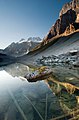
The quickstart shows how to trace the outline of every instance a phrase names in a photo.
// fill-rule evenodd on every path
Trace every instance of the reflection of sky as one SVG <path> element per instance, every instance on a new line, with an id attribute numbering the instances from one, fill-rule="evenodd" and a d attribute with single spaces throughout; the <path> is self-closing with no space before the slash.
<path id="1" fill-rule="evenodd" d="M 6 90 L 7 88 L 13 90 L 20 89 L 18 88 L 23 89 L 24 87 L 24 85 L 28 95 L 31 91 L 32 93 L 34 90 L 35 95 L 36 93 L 37 95 L 40 90 L 40 95 L 43 89 L 43 92 L 50 91 L 48 87 L 44 82 L 44 81 L 37 82 L 31 83 L 30 84 L 27 80 L 25 81 L 24 81 L 18 77 L 13 77 L 8 73 L 6 71 L 2 70 L 1 72 L 0 70 L 0 77 L 1 75 L 0 80 L 0 90 Z M 29 90 L 29 93 L 28 92 Z"/>
<path id="2" fill-rule="evenodd" d="M 45 102 L 41 102 L 44 101 L 46 98 L 47 93 L 49 96 L 48 95 L 49 102 L 48 102 L 50 109 L 48 107 L 48 114 L 50 110 L 51 112 L 51 99 L 53 96 L 55 101 L 56 100 L 57 102 L 57 99 L 55 99 L 56 98 L 52 93 L 48 87 L 43 81 L 34 83 L 29 83 L 25 81 L 21 81 L 19 78 L 15 77 L 14 78 L 5 71 L 3 70 L 1 71 L 0 72 L 0 115 L 1 113 L 0 119 L 1 117 L 6 119 L 7 120 L 8 120 L 8 118 L 13 120 L 13 119 L 17 118 L 17 115 L 18 117 L 19 115 L 18 119 L 23 119 L 23 117 L 19 116 L 21 114 L 18 113 L 22 113 L 22 116 L 24 112 L 24 114 L 28 120 L 30 120 L 30 118 L 36 118 L 36 115 L 38 119 L 38 114 L 35 114 L 35 111 L 33 106 L 33 104 L 40 113 L 41 110 L 41 113 L 39 114 L 43 115 L 41 114 L 42 112 L 44 116 L 45 110 Z M 58 106 L 59 106 L 58 102 L 57 105 Z M 28 107 L 28 111 L 27 109 Z M 18 109 L 15 109 L 16 108 Z"/>
<path id="3" fill-rule="evenodd" d="M 58 18 L 59 12 L 62 7 L 64 3 L 71 1 L 72 0 L 60 0 L 60 2 L 57 0 L 46 0 L 48 1 L 42 0 L 0 0 L 0 48 L 4 48 L 5 47 L 13 41 L 15 41 L 15 42 L 21 39 L 22 38 L 27 38 L 32 36 L 38 36 L 42 38 L 44 37 L 52 25 L 56 20 Z"/>
<path id="4" fill-rule="evenodd" d="M 18 88 L 22 83 L 22 82 L 19 78 L 15 77 L 17 78 L 14 78 L 5 71 L 3 70 L 4 71 L 0 71 L 0 77 L 1 75 L 0 80 L 0 88 L 2 88 L 3 89 L 8 87 L 9 89 L 9 87 L 12 88 L 17 87 L 18 84 Z"/>

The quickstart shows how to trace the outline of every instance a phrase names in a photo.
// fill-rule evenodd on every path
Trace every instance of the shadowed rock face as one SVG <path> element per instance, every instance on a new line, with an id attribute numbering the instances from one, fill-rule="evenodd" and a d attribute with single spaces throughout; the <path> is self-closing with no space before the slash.
<path id="1" fill-rule="evenodd" d="M 69 3 L 66 3 L 62 8 L 60 12 L 59 16 L 61 16 L 67 12 L 67 11 L 71 9 L 75 11 L 78 16 L 79 12 L 79 0 L 73 0 Z"/>
<path id="2" fill-rule="evenodd" d="M 64 33 L 67 27 L 71 24 L 75 22 L 77 15 L 76 17 L 76 12 L 73 10 L 71 9 L 67 11 L 68 12 L 64 14 L 60 17 L 61 18 L 57 20 L 54 26 L 53 25 L 47 36 L 47 39 L 49 39 L 59 34 L 60 34 Z"/>
<path id="3" fill-rule="evenodd" d="M 69 3 L 66 3 L 62 8 L 59 14 L 59 18 L 56 22 L 51 28 L 47 36 L 46 37 L 45 41 L 52 38 L 53 37 L 57 35 L 59 35 L 65 32 L 66 28 L 71 24 L 73 24 L 73 25 L 76 31 L 76 29 L 79 29 L 79 24 L 78 26 L 74 25 L 79 23 L 79 4 L 78 0 L 74 0 Z"/>

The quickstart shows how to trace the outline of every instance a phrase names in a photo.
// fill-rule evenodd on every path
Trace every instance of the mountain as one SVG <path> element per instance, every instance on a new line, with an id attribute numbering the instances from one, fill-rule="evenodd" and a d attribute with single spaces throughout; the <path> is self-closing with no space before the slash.
<path id="1" fill-rule="evenodd" d="M 62 8 L 59 14 L 59 18 L 57 19 L 55 23 L 51 28 L 45 38 L 44 38 L 42 43 L 33 50 L 35 50 L 41 47 L 42 47 L 52 41 L 57 38 L 59 38 L 63 36 L 68 36 L 68 35 L 73 33 L 79 29 L 79 4 L 78 0 L 73 0 L 70 2 L 65 4 Z"/>
<path id="2" fill-rule="evenodd" d="M 26 40 L 27 39 L 22 39 L 17 43 L 29 42 L 33 42 L 38 43 L 42 42 L 40 37 L 30 37 Z"/>
<path id="3" fill-rule="evenodd" d="M 3 49 L 0 49 L 0 53 L 4 52 L 3 51 Z"/>
<path id="4" fill-rule="evenodd" d="M 75 30 L 78 29 L 79 29 L 79 4 L 78 0 L 73 0 L 69 3 L 66 3 L 62 8 L 59 14 L 59 17 L 55 24 L 53 25 L 48 33 L 49 34 L 45 37 L 48 39 L 49 39 L 57 35 L 59 35 L 65 32 L 66 28 L 69 27 L 73 26 Z M 70 33 L 74 31 L 72 30 L 71 30 Z"/>
<path id="5" fill-rule="evenodd" d="M 43 41 L 29 52 L 28 55 L 22 57 L 22 61 L 23 59 L 25 60 L 26 58 L 27 62 L 29 59 L 31 62 L 31 57 L 33 62 L 34 61 L 43 56 L 56 55 L 63 54 L 68 52 L 74 49 L 79 49 L 79 4 L 78 0 L 73 0 L 70 2 L 65 4 L 62 8 L 59 14 L 59 18 L 57 19 L 55 23 L 51 28 L 47 35 L 45 36 L 47 37 L 44 37 Z"/>
<path id="6" fill-rule="evenodd" d="M 15 56 L 13 57 L 18 57 L 23 55 L 26 54 L 36 46 L 41 42 L 41 39 L 38 37 L 32 37 L 34 38 L 30 37 L 30 38 L 27 39 L 29 40 L 21 39 L 19 42 L 15 43 L 14 42 L 4 49 L 3 52 L 7 54 L 8 55 Z"/>
<path id="7" fill-rule="evenodd" d="M 57 56 L 61 54 L 65 54 L 70 51 L 73 50 L 79 50 L 79 31 L 77 31 L 69 35 L 65 36 L 61 36 L 61 35 L 57 37 L 55 37 L 50 40 L 52 41 L 48 43 L 44 45 L 43 44 L 43 48 L 40 44 L 39 47 L 37 46 L 38 47 L 36 50 L 36 48 L 31 51 L 26 55 L 22 56 L 20 59 L 24 61 L 31 62 L 32 60 L 32 63 L 36 61 L 38 59 L 43 57 L 41 56 L 49 56 L 56 55 Z"/>
<path id="8" fill-rule="evenodd" d="M 59 18 L 57 19 L 55 23 L 51 28 L 46 36 L 43 40 L 43 41 L 40 46 L 42 46 L 48 43 L 52 40 L 53 37 L 61 35 L 61 34 L 66 35 L 70 34 L 77 30 L 78 28 L 79 30 L 79 4 L 78 0 L 73 0 L 69 3 L 66 3 L 62 8 L 59 14 Z"/>

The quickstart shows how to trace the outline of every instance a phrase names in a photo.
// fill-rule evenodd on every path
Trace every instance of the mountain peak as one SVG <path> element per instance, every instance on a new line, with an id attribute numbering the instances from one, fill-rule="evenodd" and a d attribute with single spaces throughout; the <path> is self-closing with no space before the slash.
<path id="1" fill-rule="evenodd" d="M 59 14 L 60 17 L 64 14 L 69 10 L 71 9 L 75 11 L 77 16 L 76 21 L 79 22 L 79 0 L 73 0 L 70 2 L 65 4 L 62 8 Z"/>
<path id="2" fill-rule="evenodd" d="M 59 14 L 59 17 L 50 29 L 48 33 L 44 38 L 42 43 L 33 50 L 35 50 L 39 49 L 53 41 L 55 42 L 55 39 L 63 36 L 68 36 L 70 34 L 75 32 L 79 30 L 79 0 L 73 0 L 70 2 L 65 4 L 62 8 Z"/>
<path id="3" fill-rule="evenodd" d="M 39 37 L 29 37 L 27 41 L 29 42 L 33 41 L 31 42 L 41 42 L 41 38 Z"/>
<path id="4" fill-rule="evenodd" d="M 18 57 L 26 54 L 36 46 L 40 43 L 38 42 L 42 42 L 41 41 L 40 37 L 31 37 L 27 39 L 27 40 L 23 38 L 18 42 L 14 43 L 15 42 L 12 43 L 7 47 L 3 50 L 4 52 L 5 53 L 12 56 Z"/>
<path id="5" fill-rule="evenodd" d="M 23 38 L 18 42 L 21 43 L 26 40 Z"/>
<path id="6" fill-rule="evenodd" d="M 42 41 L 40 37 L 30 37 L 27 39 L 22 38 L 18 43 L 29 42 L 37 42 L 37 43 Z"/>
<path id="7" fill-rule="evenodd" d="M 70 2 L 65 4 L 62 8 L 59 14 L 59 17 L 56 21 L 54 25 L 53 25 L 45 38 L 45 40 L 44 44 L 47 44 L 47 41 L 50 41 L 50 39 L 56 36 L 64 33 L 65 32 L 66 33 L 67 32 L 67 28 L 71 25 L 70 24 L 74 27 L 74 31 L 75 30 L 79 29 L 79 0 L 73 0 Z M 70 32 L 71 33 L 72 33 L 71 29 Z"/>

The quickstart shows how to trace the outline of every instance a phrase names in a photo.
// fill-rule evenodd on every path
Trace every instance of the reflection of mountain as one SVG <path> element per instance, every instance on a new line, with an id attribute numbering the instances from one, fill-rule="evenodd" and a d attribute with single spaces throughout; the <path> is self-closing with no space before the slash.
<path id="1" fill-rule="evenodd" d="M 77 69 L 72 69 L 56 67 L 53 69 L 53 75 L 54 75 L 52 78 L 48 78 L 50 79 L 46 81 L 49 86 L 49 89 L 50 87 L 53 92 L 54 92 L 58 99 L 60 103 L 60 105 L 64 113 L 64 115 L 63 116 L 59 116 L 59 118 L 63 119 L 63 120 L 69 117 L 70 118 L 75 118 L 75 117 L 77 118 L 79 114 L 79 83 L 78 85 L 79 81 L 79 70 Z M 66 118 L 65 116 L 66 114 Z M 69 118 L 68 120 L 70 120 Z"/>
<path id="2" fill-rule="evenodd" d="M 5 68 L 3 69 L 11 75 L 11 76 L 16 77 L 23 76 L 29 72 L 29 67 L 25 65 L 17 63 L 13 64 L 3 67 Z"/>
<path id="3" fill-rule="evenodd" d="M 0 66 L 7 65 L 13 62 L 14 62 L 14 58 L 8 55 L 1 53 L 0 54 Z"/>
<path id="4" fill-rule="evenodd" d="M 66 91 L 66 89 L 62 86 L 56 83 L 52 82 L 48 82 L 48 84 L 52 91 L 54 91 L 54 92 L 56 95 L 60 103 L 60 105 L 64 113 L 64 115 L 62 116 L 58 116 L 63 120 L 64 120 L 64 119 L 69 117 L 70 118 L 75 118 L 76 117 L 77 118 L 79 114 L 79 100 L 76 98 L 79 98 L 79 91 L 78 91 L 73 94 L 68 93 L 68 91 Z M 70 120 L 69 118 L 68 120 Z"/>
<path id="5" fill-rule="evenodd" d="M 78 108 L 79 106 L 78 107 L 76 96 L 78 96 L 79 92 L 77 91 L 76 93 L 76 91 L 72 94 L 68 93 L 66 87 L 65 89 L 63 84 L 63 86 L 57 82 L 45 81 L 48 83 L 46 84 L 42 81 L 34 83 L 23 82 L 21 81 L 22 82 L 22 86 L 17 87 L 17 90 L 14 92 L 13 93 L 14 96 L 18 103 L 21 107 L 21 108 L 24 112 L 27 118 L 28 115 L 28 120 L 31 120 L 29 119 L 34 118 L 34 120 L 40 120 L 40 118 L 38 114 L 33 107 L 29 101 L 28 103 L 28 99 L 30 99 L 30 100 L 40 113 L 44 119 L 46 111 L 46 106 L 47 108 L 47 119 L 51 120 L 51 119 L 62 116 L 63 115 L 64 117 L 66 113 L 69 113 L 76 108 Z M 60 83 L 67 82 L 72 84 L 76 86 L 77 86 L 79 80 L 78 79 L 79 73 L 78 75 L 79 71 L 78 69 L 73 70 L 68 68 L 58 67 L 54 67 L 53 69 L 53 73 L 55 77 L 53 79 L 60 81 Z M 6 67 L 3 67 L 3 69 L 14 77 L 16 76 L 18 77 L 20 76 L 24 76 L 29 70 L 27 66 L 17 63 L 15 64 L 13 64 Z M 11 108 L 13 108 L 10 112 L 8 108 L 8 116 L 12 113 L 13 113 L 15 117 L 15 113 L 11 112 L 14 111 L 15 111 L 14 107 L 15 107 L 15 105 L 14 104 L 11 104 L 15 102 L 11 101 L 13 102 L 10 104 Z M 19 79 L 14 78 L 13 80 L 16 85 L 17 86 L 18 86 L 17 80 Z M 68 114 L 68 117 L 70 118 L 72 117 Z M 48 88 L 47 84 L 48 86 L 49 84 L 49 88 Z M 7 81 L 6 77 L 5 80 Z M 51 90 L 49 89 L 50 88 L 51 88 Z M 28 107 L 28 112 L 27 110 Z M 11 117 L 9 118 L 11 119 Z M 13 86 L 13 83 L 12 84 Z M 53 94 L 54 93 L 56 94 Z M 13 117 L 12 119 L 13 120 Z"/>
<path id="6" fill-rule="evenodd" d="M 63 112 L 60 106 L 59 102 L 57 98 L 48 87 L 47 84 L 44 83 L 44 81 L 39 82 L 35 83 L 29 83 L 26 81 L 24 82 L 17 78 L 19 75 L 23 75 L 26 74 L 27 70 L 27 67 L 21 64 L 17 64 L 17 62 L 15 65 L 13 64 L 6 67 L 3 67 L 4 70 L 1 71 L 0 74 L 2 81 L 3 81 L 1 85 L 0 83 L 0 111 L 1 115 L 0 116 L 0 120 L 4 120 L 2 119 L 4 118 L 8 120 L 17 120 L 18 117 L 18 120 L 23 120 L 23 114 L 21 114 L 21 112 L 22 110 L 27 120 L 41 120 L 41 119 L 38 113 L 39 112 L 43 119 L 44 118 L 46 113 L 47 115 L 47 120 L 50 119 L 49 120 L 53 117 L 56 117 L 63 114 Z M 11 76 L 9 74 L 13 75 L 14 76 L 18 76 L 14 78 Z M 47 100 L 47 108 L 46 107 L 46 98 Z M 8 75 L 5 71 L 6 71 L 9 73 Z M 33 108 L 35 107 L 37 110 L 37 111 Z M 20 110 L 17 108 L 21 108 L 21 110 L 21 111 Z M 46 111 L 45 109 L 47 109 L 47 114 Z M 22 70 L 19 69 L 23 68 L 22 69 Z M 1 84 L 1 79 L 0 82 Z M 5 93 L 6 91 L 6 95 Z M 28 107 L 28 111 L 27 109 Z"/>

